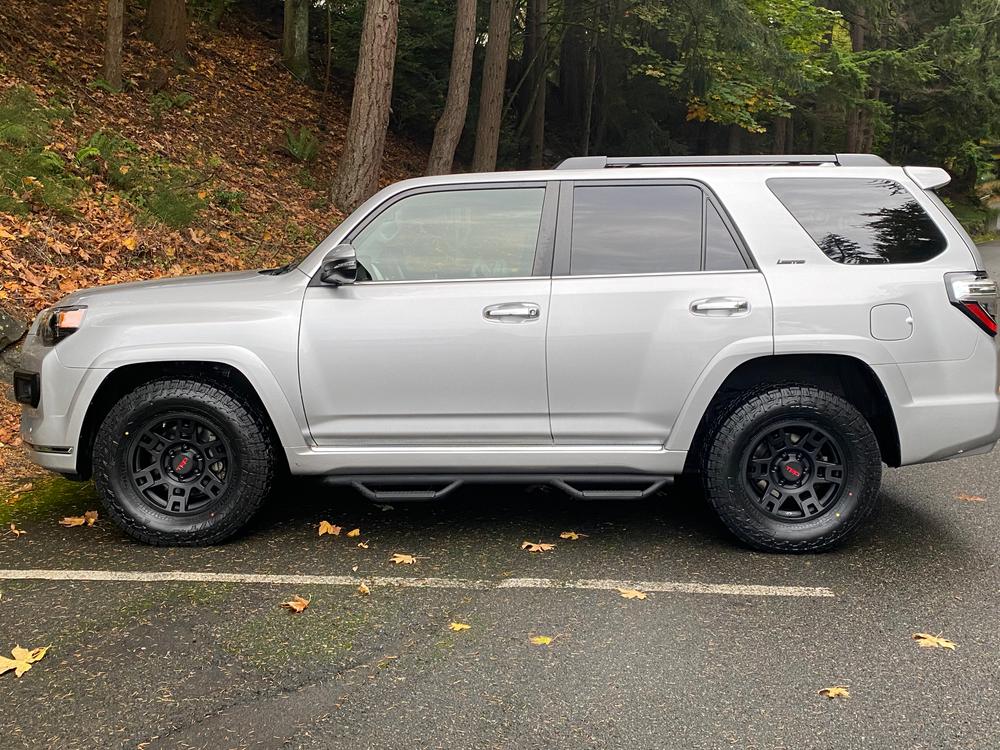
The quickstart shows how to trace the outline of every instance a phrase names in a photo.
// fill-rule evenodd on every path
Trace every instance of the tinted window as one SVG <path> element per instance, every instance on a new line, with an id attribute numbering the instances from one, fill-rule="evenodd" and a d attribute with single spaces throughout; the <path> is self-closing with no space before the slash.
<path id="1" fill-rule="evenodd" d="M 706 246 L 705 271 L 745 270 L 747 266 L 736 242 L 714 205 L 710 201 L 706 205 L 707 216 L 706 221 Z"/>
<path id="2" fill-rule="evenodd" d="M 891 180 L 843 178 L 782 178 L 768 180 L 768 186 L 828 257 L 838 262 L 850 264 L 883 263 L 909 263 L 925 261 L 941 253 L 947 243 L 930 217 L 903 186 Z"/>
<path id="3" fill-rule="evenodd" d="M 694 186 L 652 186 L 634 185 L 578 187 L 574 190 L 570 273 L 574 275 L 676 272 L 701 270 L 702 192 Z"/>
<path id="4" fill-rule="evenodd" d="M 419 194 L 404 198 L 385 209 L 353 240 L 359 262 L 374 280 L 415 280 L 519 277 L 531 275 L 540 223 L 544 187 L 444 191 Z"/>

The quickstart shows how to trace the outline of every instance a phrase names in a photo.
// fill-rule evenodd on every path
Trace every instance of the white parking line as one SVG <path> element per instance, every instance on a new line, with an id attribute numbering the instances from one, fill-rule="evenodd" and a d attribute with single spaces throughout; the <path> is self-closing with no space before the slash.
<path id="1" fill-rule="evenodd" d="M 794 597 L 834 597 L 833 590 L 823 587 L 782 586 L 664 581 L 633 581 L 598 579 L 562 580 L 538 578 L 512 578 L 496 580 L 482 580 L 430 577 L 416 577 L 272 574 L 199 572 L 195 571 L 134 571 L 43 569 L 0 569 L 0 580 L 99 581 L 138 582 L 190 582 L 256 584 L 357 586 L 363 582 L 370 586 L 386 586 L 413 588 L 496 589 L 553 589 L 598 590 L 636 589 L 646 592 L 749 596 Z"/>

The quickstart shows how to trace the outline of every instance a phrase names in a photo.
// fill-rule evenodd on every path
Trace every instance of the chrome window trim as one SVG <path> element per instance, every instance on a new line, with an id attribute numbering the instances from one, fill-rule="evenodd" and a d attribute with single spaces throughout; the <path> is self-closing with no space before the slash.
<path id="1" fill-rule="evenodd" d="M 711 275 L 734 274 L 761 274 L 760 269 L 754 268 L 736 269 L 720 271 L 705 270 L 693 271 L 662 272 L 615 274 L 576 274 L 570 275 L 566 274 L 553 276 L 553 280 L 560 279 L 580 279 L 613 278 L 650 277 L 675 276 Z"/>

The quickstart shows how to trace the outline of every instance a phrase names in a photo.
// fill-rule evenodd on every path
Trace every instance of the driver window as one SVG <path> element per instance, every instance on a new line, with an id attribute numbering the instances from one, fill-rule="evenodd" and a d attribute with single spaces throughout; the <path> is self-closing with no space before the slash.
<path id="1" fill-rule="evenodd" d="M 383 211 L 353 239 L 357 260 L 373 280 L 398 281 L 522 277 L 531 276 L 545 191 L 542 187 L 439 191 L 414 195 L 396 202 Z"/>

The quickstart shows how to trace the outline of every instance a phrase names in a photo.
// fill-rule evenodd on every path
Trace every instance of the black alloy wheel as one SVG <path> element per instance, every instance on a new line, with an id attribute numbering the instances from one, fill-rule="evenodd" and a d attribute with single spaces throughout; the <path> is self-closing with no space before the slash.
<path id="1" fill-rule="evenodd" d="M 747 491 L 754 497 L 764 513 L 776 519 L 786 522 L 809 520 L 829 511 L 841 499 L 846 478 L 844 452 L 836 438 L 821 428 L 804 422 L 788 421 L 766 428 L 753 440 L 744 460 Z"/>
<path id="2" fill-rule="evenodd" d="M 232 458 L 232 449 L 220 429 L 205 417 L 185 412 L 170 412 L 156 417 L 138 432 L 131 435 L 128 461 L 132 484 L 141 497 L 156 510 L 181 516 L 201 513 L 227 490 Z"/>

